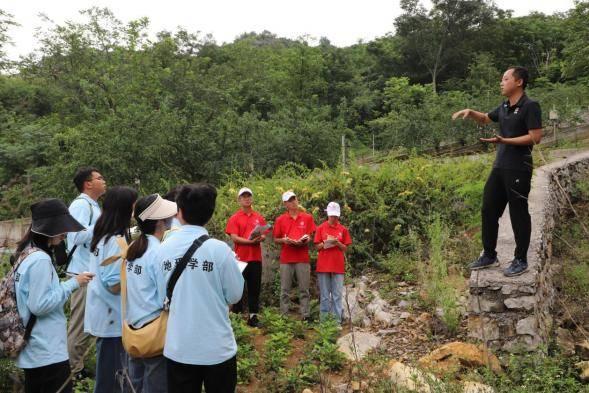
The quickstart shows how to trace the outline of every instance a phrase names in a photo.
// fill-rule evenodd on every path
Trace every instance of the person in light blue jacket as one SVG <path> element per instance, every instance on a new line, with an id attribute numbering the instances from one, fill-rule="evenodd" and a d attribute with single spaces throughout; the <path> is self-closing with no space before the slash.
<path id="1" fill-rule="evenodd" d="M 126 303 L 122 306 L 126 313 L 123 323 L 129 324 L 132 328 L 139 329 L 155 320 L 161 314 L 165 295 L 162 291 L 164 276 L 156 258 L 158 248 L 165 232 L 170 229 L 172 219 L 177 213 L 177 207 L 176 203 L 162 198 L 159 194 L 154 194 L 138 199 L 134 211 L 134 216 L 141 235 L 132 242 L 127 251 L 126 270 Z M 166 360 L 164 356 L 158 356 L 150 358 L 134 358 L 129 355 L 129 373 L 135 392 L 140 393 L 168 393 L 166 369 Z"/>
<path id="2" fill-rule="evenodd" d="M 81 272 L 67 281 L 60 282 L 52 262 L 52 247 L 62 242 L 67 232 L 78 232 L 85 228 L 69 214 L 66 204 L 57 199 L 47 199 L 31 205 L 32 219 L 31 227 L 18 245 L 16 252 L 16 265 L 15 286 L 18 312 L 25 326 L 32 322 L 32 329 L 27 343 L 17 357 L 17 366 L 24 369 L 25 379 L 25 392 L 30 393 L 57 392 L 68 393 L 72 392 L 72 385 L 66 340 L 66 320 L 63 308 L 68 297 L 77 289 L 85 286 L 91 280 L 93 275 L 87 272 Z"/>
<path id="3" fill-rule="evenodd" d="M 176 393 L 201 392 L 203 383 L 207 393 L 234 393 L 237 380 L 237 366 L 236 359 L 237 347 L 229 317 L 229 305 L 234 304 L 241 299 L 244 286 L 243 277 L 238 267 L 235 254 L 227 244 L 217 239 L 208 239 L 194 252 L 176 283 L 170 305 L 164 354 L 167 359 L 168 391 Z M 204 227 L 213 215 L 217 193 L 213 186 L 207 184 L 185 185 L 180 191 L 176 200 L 181 228 L 161 244 L 158 253 L 157 259 L 168 281 L 178 262 L 188 250 L 195 240 L 208 233 Z M 163 293 L 165 289 L 165 282 L 158 293 Z"/>
<path id="4" fill-rule="evenodd" d="M 89 270 L 90 250 L 90 243 L 92 239 L 93 229 L 101 213 L 100 207 L 97 201 L 106 192 L 106 181 L 97 169 L 92 167 L 83 167 L 78 169 L 74 177 L 73 181 L 80 194 L 72 202 L 69 207 L 70 214 L 87 229 L 87 230 L 68 234 L 67 239 L 68 251 L 71 255 L 71 260 L 67 268 L 68 272 L 77 273 Z M 88 375 L 84 372 L 84 356 L 90 344 L 90 336 L 84 333 L 83 323 L 86 298 L 86 287 L 72 294 L 70 304 L 70 317 L 68 323 L 68 350 L 72 372 L 81 380 Z"/>
<path id="5" fill-rule="evenodd" d="M 103 212 L 95 225 L 90 250 L 92 254 L 90 261 L 89 270 L 97 276 L 88 287 L 84 323 L 84 332 L 96 337 L 96 380 L 93 393 L 117 393 L 122 392 L 121 385 L 124 381 L 117 382 L 116 376 L 126 367 L 127 359 L 121 340 L 122 330 L 120 288 L 120 274 L 122 249 L 118 242 L 123 242 L 125 246 L 129 239 L 129 228 L 134 204 L 137 198 L 137 193 L 133 188 L 118 186 L 110 189 L 106 192 L 103 205 Z"/>

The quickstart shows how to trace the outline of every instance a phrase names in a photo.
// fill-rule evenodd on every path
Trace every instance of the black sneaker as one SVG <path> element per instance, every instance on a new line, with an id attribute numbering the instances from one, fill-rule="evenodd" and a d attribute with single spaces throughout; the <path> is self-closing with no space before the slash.
<path id="1" fill-rule="evenodd" d="M 257 315 L 253 314 L 248 320 L 247 324 L 251 327 L 258 327 L 259 325 L 259 321 Z"/>
<path id="2" fill-rule="evenodd" d="M 490 257 L 485 254 L 483 254 L 475 261 L 469 265 L 469 269 L 472 270 L 478 270 L 495 266 L 499 265 L 497 257 Z"/>
<path id="3" fill-rule="evenodd" d="M 527 261 L 524 260 L 519 258 L 515 258 L 515 259 L 511 261 L 511 265 L 506 269 L 505 268 L 504 274 L 505 276 L 510 277 L 517 276 L 522 274 L 528 269 L 528 265 Z"/>

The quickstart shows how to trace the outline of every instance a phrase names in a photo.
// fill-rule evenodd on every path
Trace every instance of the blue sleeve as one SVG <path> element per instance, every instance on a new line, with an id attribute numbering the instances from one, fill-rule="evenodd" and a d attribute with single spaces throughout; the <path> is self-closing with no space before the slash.
<path id="1" fill-rule="evenodd" d="M 82 225 L 86 228 L 86 230 L 67 234 L 67 240 L 70 250 L 75 245 L 83 245 L 91 242 L 93 233 L 93 225 L 89 226 L 91 214 L 91 207 L 88 202 L 80 200 L 75 200 L 69 207 L 70 214 Z"/>
<path id="2" fill-rule="evenodd" d="M 120 283 L 120 270 L 122 262 L 120 258 L 112 264 L 105 266 L 100 266 L 100 278 L 103 285 L 107 287 L 111 287 L 116 285 Z M 111 256 L 120 255 L 120 249 L 115 239 L 115 237 L 111 237 L 104 245 L 103 261 Z"/>
<path id="3" fill-rule="evenodd" d="M 75 278 L 69 280 L 62 283 L 57 283 L 54 279 L 56 273 L 48 256 L 45 256 L 32 263 L 28 270 L 30 286 L 27 306 L 32 314 L 39 316 L 45 315 L 50 313 L 56 309 L 63 306 L 65 302 L 74 290 L 78 288 L 79 286 Z"/>
<path id="4" fill-rule="evenodd" d="M 154 283 L 156 288 L 156 296 L 160 305 L 163 306 L 166 294 L 165 291 L 166 282 L 164 273 L 161 267 L 162 265 L 159 259 L 159 253 L 155 250 L 151 255 L 149 263 L 149 277 L 152 283 Z"/>
<path id="5" fill-rule="evenodd" d="M 221 267 L 221 281 L 224 298 L 228 304 L 235 304 L 241 299 L 244 287 L 244 280 L 242 274 L 239 270 L 235 253 L 227 247 L 227 251 L 225 259 Z"/>

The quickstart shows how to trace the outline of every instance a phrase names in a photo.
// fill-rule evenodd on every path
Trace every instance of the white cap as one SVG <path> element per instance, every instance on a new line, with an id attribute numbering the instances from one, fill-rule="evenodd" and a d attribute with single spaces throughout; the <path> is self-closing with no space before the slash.
<path id="1" fill-rule="evenodd" d="M 334 202 L 329 202 L 326 209 L 324 210 L 326 211 L 328 216 L 335 216 L 340 217 L 340 206 L 338 203 Z"/>
<path id="2" fill-rule="evenodd" d="M 246 187 L 242 187 L 238 192 L 238 197 L 245 193 L 248 193 L 253 196 L 253 193 L 251 189 Z"/>
<path id="3" fill-rule="evenodd" d="M 296 197 L 296 194 L 292 191 L 289 190 L 289 191 L 284 192 L 282 195 L 282 201 L 285 202 L 289 201 L 292 197 Z"/>
<path id="4" fill-rule="evenodd" d="M 162 198 L 159 194 L 155 194 L 156 196 L 155 200 L 142 212 L 139 214 L 138 218 L 143 221 L 148 219 L 152 220 L 156 220 L 163 219 L 175 216 L 178 210 L 177 208 L 177 204 Z"/>

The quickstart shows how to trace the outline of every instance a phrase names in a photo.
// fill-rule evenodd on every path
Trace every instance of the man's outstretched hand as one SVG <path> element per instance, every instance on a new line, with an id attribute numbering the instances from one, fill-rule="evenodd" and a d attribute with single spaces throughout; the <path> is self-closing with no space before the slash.
<path id="1" fill-rule="evenodd" d="M 456 120 L 458 118 L 464 119 L 468 118 L 471 112 L 471 110 L 469 109 L 464 109 L 454 113 L 452 116 L 452 120 Z"/>
<path id="2" fill-rule="evenodd" d="M 501 136 L 497 134 L 490 138 L 479 138 L 479 139 L 481 142 L 499 144 L 504 143 L 504 138 Z"/>

